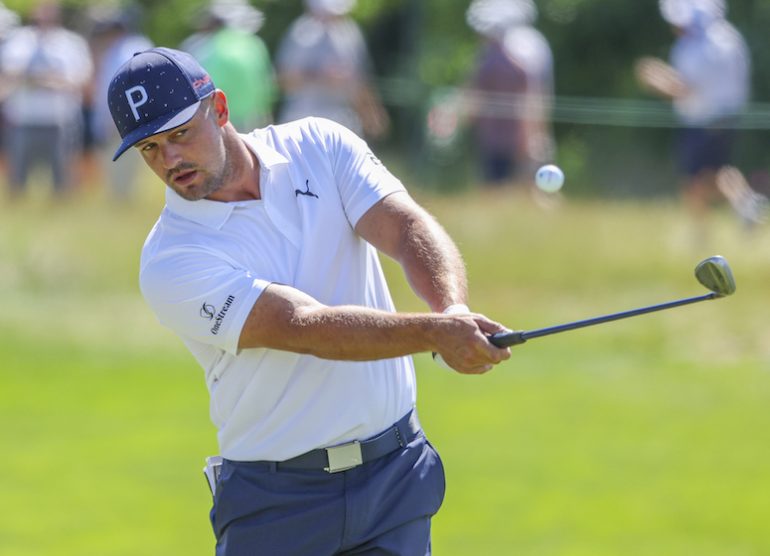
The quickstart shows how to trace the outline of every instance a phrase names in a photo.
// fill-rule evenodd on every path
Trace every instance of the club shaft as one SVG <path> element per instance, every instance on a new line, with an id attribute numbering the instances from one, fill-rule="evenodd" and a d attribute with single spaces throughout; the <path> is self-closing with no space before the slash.
<path id="1" fill-rule="evenodd" d="M 714 292 L 708 294 L 686 298 L 665 303 L 634 309 L 554 326 L 526 331 L 514 331 L 494 334 L 489 338 L 491 343 L 499 347 L 506 347 L 523 343 L 530 339 L 609 322 L 690 304 L 720 297 Z"/>

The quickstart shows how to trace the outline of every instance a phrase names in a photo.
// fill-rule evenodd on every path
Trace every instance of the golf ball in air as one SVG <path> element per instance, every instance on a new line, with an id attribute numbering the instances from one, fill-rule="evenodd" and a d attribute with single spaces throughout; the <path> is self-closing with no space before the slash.
<path id="1" fill-rule="evenodd" d="M 549 165 L 545 165 L 538 169 L 535 176 L 535 182 L 538 188 L 546 192 L 552 193 L 560 190 L 564 182 L 564 174 L 560 168 L 554 165 L 550 164 Z"/>

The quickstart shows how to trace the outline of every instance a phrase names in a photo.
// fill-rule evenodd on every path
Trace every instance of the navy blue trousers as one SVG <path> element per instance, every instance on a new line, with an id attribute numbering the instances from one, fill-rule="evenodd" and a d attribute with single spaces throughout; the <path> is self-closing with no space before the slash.
<path id="1" fill-rule="evenodd" d="M 437 453 L 420 430 L 409 442 L 407 446 L 388 455 L 346 471 L 330 474 L 322 470 L 284 470 L 264 462 L 224 462 L 211 515 L 211 519 L 217 541 L 216 556 L 330 556 L 334 555 L 421 556 L 431 555 L 430 519 L 438 510 L 444 498 L 445 480 L 443 466 Z"/>

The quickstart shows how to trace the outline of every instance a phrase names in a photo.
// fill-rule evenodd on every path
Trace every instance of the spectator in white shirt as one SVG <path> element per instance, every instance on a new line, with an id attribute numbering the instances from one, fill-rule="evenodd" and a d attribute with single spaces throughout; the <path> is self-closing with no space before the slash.
<path id="1" fill-rule="evenodd" d="M 33 12 L 31 25 L 22 27 L 12 32 L 3 46 L 0 57 L 6 97 L 3 104 L 3 113 L 6 125 L 4 139 L 9 167 L 9 181 L 12 195 L 19 194 L 25 189 L 31 168 L 41 163 L 50 169 L 55 193 L 62 194 L 71 187 L 73 180 L 73 165 L 79 152 L 82 138 L 82 107 L 84 90 L 92 73 L 92 58 L 85 38 L 62 27 L 59 4 L 46 2 L 38 5 Z"/>

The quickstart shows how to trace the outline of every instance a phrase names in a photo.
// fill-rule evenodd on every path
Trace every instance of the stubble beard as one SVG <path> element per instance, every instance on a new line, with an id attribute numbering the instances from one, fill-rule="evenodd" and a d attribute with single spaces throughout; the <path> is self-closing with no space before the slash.
<path id="1" fill-rule="evenodd" d="M 214 173 L 198 168 L 192 164 L 183 163 L 178 170 L 194 169 L 204 177 L 199 187 L 189 189 L 185 188 L 180 189 L 174 188 L 177 193 L 186 200 L 195 201 L 205 198 L 217 191 L 227 184 L 231 177 L 232 173 L 232 169 L 229 163 L 229 154 L 224 149 L 223 163 L 218 170 Z"/>

